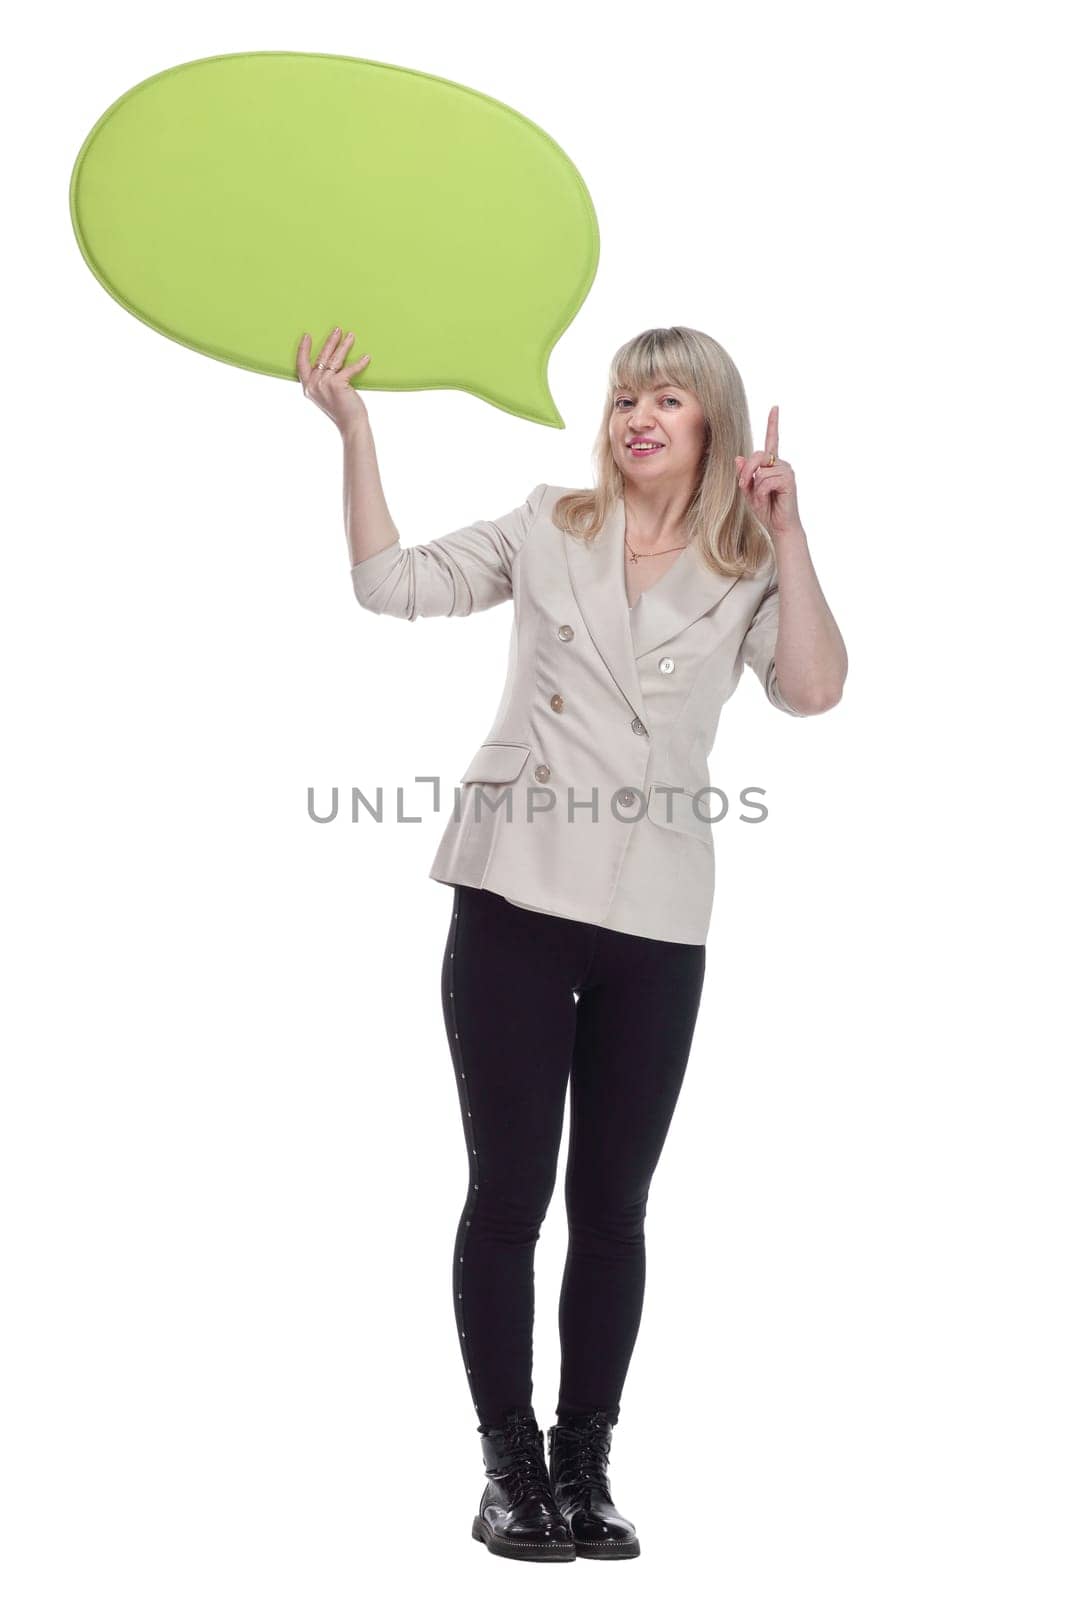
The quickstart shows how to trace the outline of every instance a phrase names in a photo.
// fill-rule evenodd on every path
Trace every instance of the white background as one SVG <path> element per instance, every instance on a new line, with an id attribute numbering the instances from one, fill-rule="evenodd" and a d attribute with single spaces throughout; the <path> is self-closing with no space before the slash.
<path id="1" fill-rule="evenodd" d="M 176 12 L 32 11 L 12 36 L 6 101 L 7 463 L 2 629 L 4 680 L 3 1444 L 6 1593 L 29 1597 L 323 1597 L 438 1582 L 475 1594 L 528 1582 L 469 1538 L 484 1476 L 450 1295 L 452 1250 L 468 1161 L 437 991 L 452 892 L 426 877 L 443 822 L 313 825 L 306 790 L 456 782 L 496 710 L 511 610 L 408 624 L 358 610 L 343 546 L 340 439 L 297 386 L 211 361 L 149 330 L 104 293 L 78 254 L 66 203 L 73 159 L 99 114 L 134 83 L 183 60 L 256 48 L 350 54 L 439 74 L 503 99 L 552 133 L 589 183 L 602 235 L 598 278 L 548 371 L 567 429 L 540 428 L 457 391 L 367 395 L 389 506 L 407 544 L 514 508 L 536 483 L 587 484 L 609 354 L 642 327 L 687 322 L 718 337 L 743 371 L 757 443 L 774 402 L 818 572 L 851 653 L 844 701 L 824 718 L 777 714 L 749 672 L 725 711 L 712 781 L 768 789 L 767 824 L 722 823 L 704 1002 L 682 1097 L 648 1205 L 648 1296 L 611 1456 L 616 1503 L 638 1526 L 644 1554 L 614 1580 L 586 1561 L 558 1584 L 699 1587 L 725 1599 L 1063 1596 L 1064 1091 L 1059 1013 L 1062 540 L 1061 74 L 1038 8 L 637 5 L 251 7 L 221 1 Z M 535 1408 L 547 1429 L 557 1396 L 556 1292 L 566 1244 L 560 1177 L 538 1252 Z"/>

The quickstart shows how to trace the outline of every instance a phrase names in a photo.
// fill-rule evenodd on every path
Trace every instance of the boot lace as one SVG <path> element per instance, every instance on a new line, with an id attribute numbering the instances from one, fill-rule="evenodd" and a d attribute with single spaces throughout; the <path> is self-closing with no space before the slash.
<path id="1" fill-rule="evenodd" d="M 511 1481 L 520 1494 L 532 1491 L 543 1491 L 547 1486 L 547 1471 L 537 1430 L 532 1419 L 508 1418 L 503 1427 L 504 1443 L 507 1454 L 506 1464 L 496 1471 L 492 1476 Z"/>
<path id="2" fill-rule="evenodd" d="M 602 1411 L 597 1411 L 579 1421 L 564 1425 L 566 1434 L 573 1435 L 573 1442 L 567 1438 L 566 1479 L 574 1488 L 595 1487 L 606 1495 L 610 1493 L 607 1471 L 610 1446 L 609 1417 Z"/>

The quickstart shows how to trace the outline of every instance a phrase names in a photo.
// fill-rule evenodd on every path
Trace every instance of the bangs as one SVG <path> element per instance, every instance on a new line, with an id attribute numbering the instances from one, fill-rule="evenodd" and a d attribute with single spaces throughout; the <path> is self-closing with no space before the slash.
<path id="1" fill-rule="evenodd" d="M 642 389 L 657 390 L 662 388 L 671 387 L 691 391 L 693 386 L 691 381 L 687 382 L 680 376 L 657 366 L 637 364 L 631 361 L 617 371 L 612 389 L 622 389 L 636 392 Z"/>
<path id="2" fill-rule="evenodd" d="M 700 394 L 701 390 L 697 354 L 690 344 L 688 330 L 675 327 L 646 329 L 617 351 L 611 370 L 614 387 L 634 390 L 674 387 Z"/>
<path id="3" fill-rule="evenodd" d="M 696 373 L 684 370 L 689 364 L 679 359 L 677 349 L 673 353 L 673 361 L 655 337 L 646 337 L 620 354 L 612 370 L 612 387 L 635 391 L 671 387 L 696 392 Z"/>

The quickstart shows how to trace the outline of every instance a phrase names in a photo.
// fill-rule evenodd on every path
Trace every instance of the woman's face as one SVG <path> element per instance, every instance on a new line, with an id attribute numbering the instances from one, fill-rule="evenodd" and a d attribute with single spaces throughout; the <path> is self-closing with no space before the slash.
<path id="1" fill-rule="evenodd" d="M 614 391 L 609 433 L 613 456 L 626 482 L 655 482 L 659 486 L 684 486 L 687 491 L 695 484 L 702 470 L 705 444 L 705 421 L 699 398 L 687 389 L 668 383 L 657 387 L 636 391 L 621 387 Z M 650 444 L 653 448 L 634 448 Z"/>

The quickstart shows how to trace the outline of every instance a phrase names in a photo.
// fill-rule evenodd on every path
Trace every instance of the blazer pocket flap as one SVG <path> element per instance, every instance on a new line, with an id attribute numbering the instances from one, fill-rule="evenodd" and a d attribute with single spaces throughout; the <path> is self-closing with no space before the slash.
<path id="1" fill-rule="evenodd" d="M 481 746 L 461 778 L 461 783 L 479 782 L 500 783 L 511 782 L 519 776 L 531 752 L 530 746 L 514 743 L 490 742 Z"/>
<path id="2" fill-rule="evenodd" d="M 705 815 L 706 797 L 694 797 L 694 793 L 669 785 L 661 786 L 655 783 L 650 786 L 647 796 L 647 815 L 659 825 L 686 833 L 703 841 L 708 845 L 712 844 L 712 832 L 710 819 Z"/>

